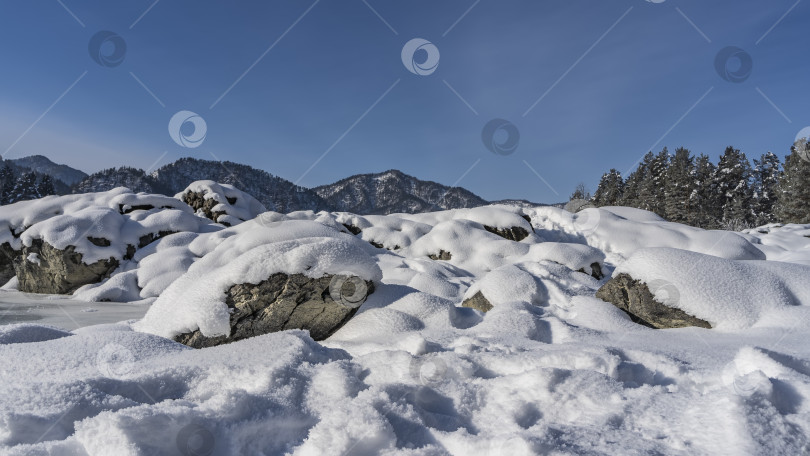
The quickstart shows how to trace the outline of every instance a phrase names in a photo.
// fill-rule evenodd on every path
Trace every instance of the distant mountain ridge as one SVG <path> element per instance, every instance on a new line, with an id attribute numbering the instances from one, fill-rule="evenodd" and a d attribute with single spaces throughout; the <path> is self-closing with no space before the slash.
<path id="1" fill-rule="evenodd" d="M 461 187 L 450 187 L 431 181 L 424 181 L 395 170 L 390 170 L 380 173 L 362 174 L 349 177 L 332 184 L 316 187 L 313 190 L 338 210 L 362 214 L 416 213 L 447 209 L 475 207 L 489 204 L 486 200 Z"/>
<path id="2" fill-rule="evenodd" d="M 197 180 L 209 180 L 233 185 L 256 198 L 270 210 L 285 213 L 301 210 L 325 211 L 342 211 L 365 214 L 415 213 L 458 208 L 470 208 L 494 203 L 513 204 L 529 207 L 542 205 L 523 200 L 506 200 L 489 202 L 463 187 L 451 187 L 436 182 L 421 180 L 397 170 L 354 175 L 328 185 L 319 186 L 311 189 L 299 186 L 287 180 L 251 166 L 227 161 L 223 162 L 186 157 L 165 165 L 150 173 L 131 167 L 110 168 L 89 175 L 66 165 L 57 165 L 42 155 L 13 160 L 14 166 L 31 165 L 36 172 L 52 176 L 58 184 L 57 193 L 82 193 L 106 191 L 123 185 L 134 191 L 175 195 Z M 73 180 L 72 186 L 65 185 L 63 179 Z"/>

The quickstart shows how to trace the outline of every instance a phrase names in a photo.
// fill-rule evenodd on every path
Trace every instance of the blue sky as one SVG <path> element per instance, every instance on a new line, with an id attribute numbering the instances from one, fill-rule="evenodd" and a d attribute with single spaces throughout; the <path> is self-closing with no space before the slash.
<path id="1" fill-rule="evenodd" d="M 613 0 L 517 1 L 473 0 L 417 1 L 349 0 L 204 2 L 180 0 L 113 2 L 71 0 L 26 2 L 6 1 L 0 15 L 0 48 L 4 62 L 0 80 L 0 153 L 8 159 L 38 153 L 89 172 L 122 164 L 147 169 L 187 156 L 247 163 L 306 186 L 325 185 L 348 175 L 396 168 L 421 178 L 463 186 L 488 199 L 521 198 L 542 202 L 564 201 L 580 180 L 593 189 L 602 173 L 614 167 L 625 173 L 647 150 L 681 146 L 716 158 L 728 144 L 740 148 L 751 158 L 771 150 L 784 157 L 797 132 L 810 125 L 807 103 L 810 2 L 791 0 L 677 1 Z M 400 59 L 403 45 L 415 37 L 432 42 L 440 52 L 439 67 L 430 75 L 411 74 Z M 168 133 L 169 118 L 183 109 L 197 113 L 207 124 L 207 135 L 198 148 L 183 148 Z M 482 140 L 482 127 L 495 117 L 509 121 L 521 132 L 516 152 L 503 156 L 488 151 Z M 108 68 L 92 60 L 87 45 L 98 31 L 114 31 L 127 45 L 122 64 Z M 717 53 L 729 46 L 740 47 L 754 62 L 749 78 L 737 83 L 723 80 L 714 66 Z M 736 73 L 739 60 L 731 59 L 725 68 Z"/>

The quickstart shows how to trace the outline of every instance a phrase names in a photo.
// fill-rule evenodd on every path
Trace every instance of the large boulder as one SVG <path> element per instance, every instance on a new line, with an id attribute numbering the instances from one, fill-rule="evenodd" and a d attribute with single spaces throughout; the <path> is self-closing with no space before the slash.
<path id="1" fill-rule="evenodd" d="M 5 283 L 15 276 L 16 273 L 14 269 L 14 260 L 20 256 L 21 252 L 12 247 L 9 242 L 3 242 L 0 246 L 0 284 Z"/>
<path id="2" fill-rule="evenodd" d="M 529 231 L 524 228 L 519 226 L 515 226 L 507 228 L 498 228 L 487 225 L 483 225 L 485 230 L 509 240 L 518 242 L 524 239 L 529 236 Z"/>
<path id="3" fill-rule="evenodd" d="M 314 340 L 323 340 L 340 328 L 354 315 L 361 304 L 374 289 L 373 282 L 363 280 L 355 276 L 324 275 L 320 278 L 314 279 L 301 274 L 276 273 L 258 284 L 240 284 L 232 286 L 226 293 L 226 304 L 231 311 L 230 318 L 231 331 L 229 336 L 206 337 L 199 330 L 175 336 L 176 341 L 195 348 L 211 347 L 269 333 L 292 329 L 307 329 Z"/>
<path id="4" fill-rule="evenodd" d="M 57 294 L 66 294 L 71 293 L 84 285 L 100 282 L 119 266 L 119 261 L 114 258 L 102 259 L 90 264 L 83 263 L 83 255 L 75 251 L 75 246 L 69 246 L 63 250 L 54 247 L 40 239 L 34 239 L 30 246 L 23 247 L 21 254 L 14 259 L 13 265 L 18 281 L 18 289 L 23 292 Z M 105 240 L 94 238 L 92 242 L 103 244 Z"/>
<path id="5" fill-rule="evenodd" d="M 232 185 L 218 183 L 206 180 L 192 182 L 183 192 L 179 193 L 174 197 L 186 203 L 199 215 L 226 226 L 232 226 L 254 218 L 268 210 L 260 202 L 250 195 L 241 191 Z"/>
<path id="6" fill-rule="evenodd" d="M 638 280 L 633 279 L 629 274 L 621 273 L 611 279 L 597 291 L 596 297 L 614 305 L 629 315 L 634 322 L 654 329 L 680 328 L 692 326 L 706 328 L 712 328 L 708 322 L 688 314 L 682 310 L 664 305 L 656 300 L 648 285 Z M 668 285 L 662 284 L 652 285 L 657 289 Z"/>
<path id="7" fill-rule="evenodd" d="M 485 313 L 489 311 L 494 307 L 481 291 L 479 291 L 469 298 L 465 299 L 462 303 L 462 307 L 465 307 L 475 309 Z"/>

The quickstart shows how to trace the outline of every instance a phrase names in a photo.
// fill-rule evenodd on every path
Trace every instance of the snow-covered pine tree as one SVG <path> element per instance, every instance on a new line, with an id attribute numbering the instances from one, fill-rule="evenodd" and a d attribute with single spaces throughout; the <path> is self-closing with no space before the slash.
<path id="1" fill-rule="evenodd" d="M 696 210 L 691 213 L 691 219 L 687 222 L 691 225 L 701 227 L 706 229 L 710 229 L 719 227 L 722 213 L 716 177 L 717 169 L 708 156 L 702 153 L 695 161 L 695 171 L 693 179 L 693 190 L 690 196 L 690 203 Z"/>
<path id="2" fill-rule="evenodd" d="M 36 198 L 37 175 L 34 171 L 28 171 L 19 176 L 12 191 L 12 202 L 32 199 Z"/>
<path id="3" fill-rule="evenodd" d="M 636 169 L 629 175 L 625 181 L 624 192 L 620 202 L 621 206 L 640 208 L 644 207 L 641 193 L 643 184 L 647 178 L 651 164 L 654 159 L 653 152 L 648 152 L 643 158 Z"/>
<path id="4" fill-rule="evenodd" d="M 752 192 L 750 183 L 751 175 L 751 166 L 744 154 L 738 149 L 728 146 L 718 162 L 717 178 L 718 190 L 721 196 L 722 220 L 724 226 L 735 229 L 744 227 L 753 222 L 753 214 L 751 207 Z"/>
<path id="5" fill-rule="evenodd" d="M 13 191 L 17 178 L 17 177 L 11 167 L 7 163 L 0 171 L 0 204 L 8 204 L 12 202 Z"/>
<path id="6" fill-rule="evenodd" d="M 36 187 L 36 193 L 38 198 L 50 195 L 56 194 L 54 186 L 53 181 L 50 175 L 44 174 L 41 178 L 39 182 Z"/>
<path id="7" fill-rule="evenodd" d="M 647 210 L 651 211 L 661 216 L 665 216 L 664 205 L 664 184 L 666 171 L 669 165 L 670 155 L 667 148 L 665 146 L 660 153 L 654 156 L 647 167 L 647 174 L 641 185 L 640 192 L 641 208 Z"/>
<path id="8" fill-rule="evenodd" d="M 778 156 L 769 151 L 762 155 L 759 160 L 754 158 L 752 206 L 756 225 L 762 225 L 776 221 L 773 212 L 777 197 L 776 187 L 780 178 L 781 172 L 781 164 Z"/>
<path id="9" fill-rule="evenodd" d="M 800 152 L 806 151 L 808 146 L 806 138 L 796 142 L 791 149 L 791 154 L 785 159 L 784 172 L 777 187 L 777 202 L 775 208 L 775 217 L 777 221 L 784 223 L 810 223 L 810 161 L 806 160 Z"/>
<path id="10" fill-rule="evenodd" d="M 622 198 L 624 189 L 624 182 L 620 172 L 614 168 L 607 173 L 603 174 L 597 189 L 594 194 L 593 199 L 594 204 L 598 206 L 616 206 Z"/>
<path id="11" fill-rule="evenodd" d="M 691 213 L 694 211 L 690 197 L 694 188 L 694 161 L 689 150 L 681 147 L 676 150 L 665 173 L 664 192 L 664 208 L 665 218 L 670 221 L 681 223 L 687 223 L 692 217 Z"/>

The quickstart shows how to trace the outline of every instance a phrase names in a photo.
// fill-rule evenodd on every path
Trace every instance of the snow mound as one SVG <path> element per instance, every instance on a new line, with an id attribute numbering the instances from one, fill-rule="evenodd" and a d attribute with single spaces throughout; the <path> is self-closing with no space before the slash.
<path id="1" fill-rule="evenodd" d="M 267 211 L 264 205 L 250 195 L 229 184 L 221 184 L 208 180 L 194 181 L 174 197 L 188 203 L 198 203 L 197 214 L 203 217 L 211 218 L 216 222 L 231 226 L 252 219 L 258 215 Z"/>
<path id="2" fill-rule="evenodd" d="M 667 248 L 640 249 L 616 269 L 615 273 L 627 273 L 635 279 L 650 285 L 656 299 L 663 304 L 680 309 L 691 315 L 707 321 L 716 329 L 738 329 L 756 326 L 782 326 L 794 321 L 806 321 L 810 316 L 810 266 L 764 261 L 734 261 L 682 250 Z"/>
<path id="3" fill-rule="evenodd" d="M 318 278 L 328 274 L 354 275 L 366 280 L 380 282 L 382 272 L 367 251 L 367 244 L 349 235 L 343 234 L 315 222 L 290 221 L 276 227 L 264 228 L 254 223 L 241 225 L 219 233 L 223 236 L 233 233 L 216 246 L 210 253 L 190 266 L 187 272 L 168 287 L 154 303 L 142 321 L 135 325 L 136 329 L 169 338 L 199 329 L 204 336 L 210 337 L 230 334 L 229 310 L 225 302 L 227 290 L 233 285 L 245 283 L 257 284 L 275 273 L 296 274 L 300 273 L 313 278 Z M 198 238 L 192 244 L 202 240 Z"/>

